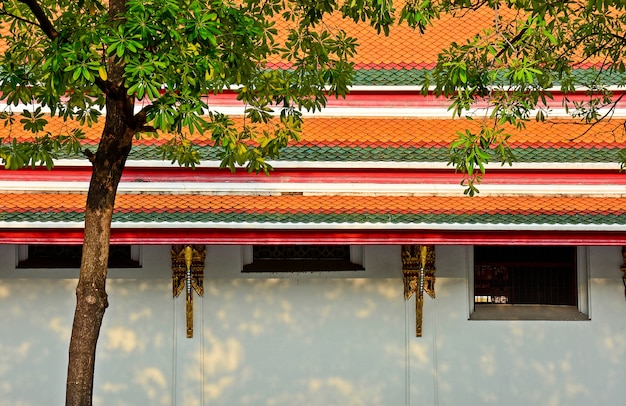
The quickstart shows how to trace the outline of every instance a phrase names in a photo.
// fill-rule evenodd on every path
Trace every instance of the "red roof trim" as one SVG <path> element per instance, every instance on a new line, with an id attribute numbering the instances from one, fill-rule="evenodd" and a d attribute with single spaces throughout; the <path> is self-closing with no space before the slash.
<path id="1" fill-rule="evenodd" d="M 214 168 L 198 168 L 194 170 L 176 167 L 165 166 L 154 168 L 126 167 L 122 182 L 200 182 L 233 183 L 239 182 L 254 183 L 365 183 L 398 184 L 412 183 L 425 184 L 459 184 L 462 174 L 454 173 L 454 169 L 393 169 L 389 168 L 375 169 L 304 169 L 278 168 L 268 176 L 261 174 L 250 174 L 243 170 L 233 173 L 226 170 Z M 626 185 L 626 175 L 618 170 L 556 170 L 490 169 L 483 179 L 483 184 L 528 185 L 545 185 L 549 184 L 574 185 Z M 24 169 L 16 171 L 0 171 L 0 181 L 38 182 L 57 181 L 70 182 L 89 182 L 91 174 L 91 167 L 57 167 L 50 171 L 44 168 Z"/>
<path id="2" fill-rule="evenodd" d="M 404 87 L 395 88 L 391 86 L 384 86 L 377 88 L 368 85 L 367 89 L 353 89 L 343 98 L 328 97 L 326 107 L 424 107 L 448 109 L 451 100 L 441 97 L 437 97 L 431 90 L 424 96 L 420 86 L 415 86 L 415 90 Z M 549 105 L 556 108 L 561 108 L 566 100 L 570 104 L 576 101 L 589 101 L 589 96 L 586 91 L 577 91 L 566 94 L 557 90 L 547 92 L 553 97 L 545 102 Z M 234 90 L 208 96 L 210 103 L 215 106 L 241 106 L 241 102 L 236 99 L 237 94 Z M 620 96 L 626 93 L 623 89 L 613 90 L 613 100 L 618 101 L 616 108 L 626 108 L 626 100 L 619 100 Z"/>
<path id="3" fill-rule="evenodd" d="M 450 100 L 443 97 L 436 97 L 431 90 L 425 96 L 422 92 L 421 86 L 362 86 L 367 89 L 354 88 L 343 98 L 329 97 L 326 104 L 326 108 L 333 107 L 360 107 L 364 108 L 387 107 L 426 107 L 447 109 L 450 104 Z M 546 101 L 552 108 L 561 108 L 566 98 L 569 103 L 576 101 L 588 101 L 589 95 L 584 91 L 577 91 L 566 94 L 557 90 L 547 91 L 553 98 Z M 237 98 L 237 90 L 227 90 L 221 93 L 208 95 L 208 99 L 211 106 L 230 107 L 241 107 L 242 103 Z M 623 89 L 613 90 L 613 99 L 618 101 L 619 96 L 626 93 Z M 626 99 L 618 102 L 616 108 L 626 108 Z"/>
<path id="4" fill-rule="evenodd" d="M 264 244 L 338 244 L 371 245 L 426 244 L 452 245 L 626 245 L 626 232 L 518 231 L 485 232 L 473 231 L 392 230 L 388 231 L 368 230 L 270 230 L 206 229 L 113 229 L 110 240 L 114 244 L 137 244 L 150 245 L 183 244 L 237 245 Z M 0 244 L 82 244 L 83 230 L 24 230 L 5 230 L 0 230 Z"/>
<path id="5" fill-rule="evenodd" d="M 363 86 L 367 89 L 354 88 L 343 98 L 329 97 L 326 104 L 326 108 L 412 108 L 416 107 L 425 108 L 440 108 L 446 110 L 450 105 L 451 101 L 444 97 L 437 97 L 430 90 L 425 96 L 422 92 L 421 86 Z M 552 98 L 547 100 L 547 104 L 553 108 L 562 108 L 566 100 L 570 104 L 576 101 L 589 101 L 589 95 L 584 91 L 578 91 L 566 94 L 558 90 L 548 91 Z M 221 93 L 208 95 L 208 99 L 211 106 L 228 107 L 242 107 L 241 101 L 237 99 L 237 92 L 233 90 L 228 90 Z M 620 109 L 626 108 L 626 100 L 619 100 L 620 96 L 626 93 L 624 89 L 615 89 L 613 93 L 613 100 L 617 102 L 615 108 Z M 375 115 L 376 111 L 371 113 Z"/>

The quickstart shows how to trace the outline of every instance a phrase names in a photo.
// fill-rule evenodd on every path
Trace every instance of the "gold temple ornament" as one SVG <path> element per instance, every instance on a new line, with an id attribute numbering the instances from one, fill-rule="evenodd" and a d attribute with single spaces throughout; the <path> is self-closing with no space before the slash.
<path id="1" fill-rule="evenodd" d="M 416 337 L 422 337 L 422 332 L 423 295 L 425 291 L 431 298 L 435 299 L 435 251 L 433 245 L 403 245 L 401 253 L 404 289 L 404 297 L 407 301 L 414 293 L 416 298 Z"/>
<path id="2" fill-rule="evenodd" d="M 622 249 L 622 257 L 623 263 L 619 270 L 621 270 L 623 274 L 622 278 L 624 286 L 624 293 L 626 298 L 626 246 L 623 246 Z"/>
<path id="3" fill-rule="evenodd" d="M 203 277 L 206 254 L 206 248 L 203 246 L 196 246 L 186 245 L 184 246 L 172 246 L 171 252 L 172 268 L 172 277 L 173 297 L 177 298 L 185 289 L 186 293 L 186 334 L 187 338 L 193 338 L 193 290 L 200 296 L 203 296 L 204 291 L 203 284 Z"/>

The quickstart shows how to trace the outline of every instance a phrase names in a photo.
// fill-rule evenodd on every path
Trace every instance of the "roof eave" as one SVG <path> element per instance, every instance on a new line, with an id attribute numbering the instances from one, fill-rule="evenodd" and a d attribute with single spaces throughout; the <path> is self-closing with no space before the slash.
<path id="1" fill-rule="evenodd" d="M 429 244 L 446 245 L 559 245 L 611 246 L 626 245 L 626 230 L 556 230 L 552 229 L 471 230 L 447 229 L 367 229 L 363 228 L 345 229 L 327 229 L 323 228 L 309 229 L 211 228 L 113 228 L 111 235 L 111 244 L 159 245 L 184 244 L 241 245 L 286 244 L 336 244 L 369 245 Z M 82 244 L 83 228 L 18 229 L 0 229 L 0 244 Z"/>

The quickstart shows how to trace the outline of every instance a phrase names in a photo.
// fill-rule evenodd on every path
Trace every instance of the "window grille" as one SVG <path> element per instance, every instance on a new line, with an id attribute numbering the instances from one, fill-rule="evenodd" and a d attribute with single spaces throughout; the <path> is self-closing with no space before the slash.
<path id="1" fill-rule="evenodd" d="M 252 262 L 243 266 L 243 272 L 297 272 L 352 271 L 360 270 L 364 269 L 362 265 L 352 262 L 351 257 L 351 247 L 346 245 L 260 245 L 252 247 Z"/>
<path id="2" fill-rule="evenodd" d="M 577 306 L 577 272 L 576 247 L 519 246 L 476 246 L 474 252 L 474 304 L 520 304 Z"/>
<path id="3" fill-rule="evenodd" d="M 18 268 L 80 268 L 80 264 L 82 253 L 82 245 L 30 245 L 26 246 L 20 246 L 18 254 Z M 141 267 L 138 248 L 130 245 L 111 245 L 109 249 L 109 268 L 136 268 Z"/>

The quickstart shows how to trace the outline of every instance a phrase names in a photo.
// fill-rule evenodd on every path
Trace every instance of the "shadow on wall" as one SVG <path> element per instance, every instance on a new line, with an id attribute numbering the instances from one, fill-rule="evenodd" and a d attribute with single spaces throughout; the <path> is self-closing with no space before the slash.
<path id="1" fill-rule="evenodd" d="M 450 298 L 437 297 L 437 352 L 436 356 L 438 399 L 440 405 L 472 404 L 479 405 L 497 404 L 518 405 L 611 405 L 623 403 L 626 374 L 624 363 L 626 356 L 626 305 L 617 283 L 592 280 L 593 316 L 592 321 L 470 321 L 451 309 L 463 308 L 465 283 L 440 280 L 439 292 L 448 291 Z"/>
<path id="2" fill-rule="evenodd" d="M 65 381 L 67 366 L 67 356 L 75 298 L 75 280 L 54 280 L 0 279 L 0 405 L 5 406 L 50 404 L 50 400 L 60 405 L 65 396 Z"/>
<path id="3" fill-rule="evenodd" d="M 110 305 L 104 320 L 98 347 L 94 393 L 94 405 L 171 405 L 173 376 L 172 367 L 174 340 L 172 328 L 173 324 L 171 281 L 166 279 L 136 280 L 113 279 L 108 282 L 109 301 Z"/>
<path id="4" fill-rule="evenodd" d="M 56 405 L 64 403 L 68 348 L 75 303 L 75 279 L 8 279 L 0 281 L 0 360 L 0 406 Z M 172 337 L 171 301 L 169 281 L 110 280 L 108 286 L 110 306 L 106 314 L 98 345 L 95 379 L 94 405 L 148 405 L 171 404 Z"/>
<path id="5" fill-rule="evenodd" d="M 591 280 L 592 320 L 583 322 L 469 321 L 461 309 L 466 308 L 467 288 L 462 278 L 439 278 L 436 300 L 424 300 L 424 338 L 414 338 L 414 315 L 404 316 L 414 303 L 404 304 L 401 278 L 393 279 L 243 279 L 205 280 L 205 297 L 195 301 L 196 327 L 194 339 L 185 338 L 184 298 L 172 299 L 170 280 L 109 280 L 110 304 L 100 338 L 97 359 L 94 405 L 311 405 L 372 406 L 437 404 L 442 405 L 561 405 L 622 404 L 626 377 L 626 322 L 622 280 Z M 0 406 L 63 404 L 68 347 L 74 304 L 75 280 L 10 280 L 0 280 Z M 406 344 L 410 345 L 410 358 L 406 359 Z M 411 389 L 407 397 L 407 378 Z"/>
<path id="6" fill-rule="evenodd" d="M 94 405 L 201 405 L 379 405 L 402 404 L 404 397 L 404 355 L 405 333 L 402 282 L 398 279 L 284 279 L 206 280 L 204 299 L 196 298 L 196 333 L 193 339 L 185 339 L 184 298 L 172 301 L 170 280 L 109 280 L 108 285 L 110 306 L 105 317 L 98 346 L 94 394 Z M 0 280 L 0 326 L 0 406 L 63 404 L 69 338 L 74 307 L 75 280 L 24 280 Z"/>
<path id="7" fill-rule="evenodd" d="M 196 325 L 194 339 L 185 338 L 184 298 L 172 299 L 170 280 L 109 280 L 108 285 L 110 306 L 106 314 L 98 346 L 93 405 L 229 405 L 403 405 L 405 393 L 405 311 L 401 278 L 393 279 L 253 279 L 205 280 L 205 297 L 195 299 Z M 67 351 L 74 306 L 75 280 L 13 280 L 0 280 L 0 406 L 62 404 L 64 397 Z"/>
<path id="8" fill-rule="evenodd" d="M 324 279 L 308 279 L 300 281 L 293 279 L 239 280 L 209 281 L 205 287 L 203 340 L 205 352 L 189 354 L 184 358 L 190 367 L 186 381 L 190 390 L 179 404 L 237 405 L 398 405 L 404 402 L 404 305 L 401 279 Z M 198 380 L 203 382 L 203 393 L 191 396 Z M 176 389 L 185 393 L 185 385 Z"/>

